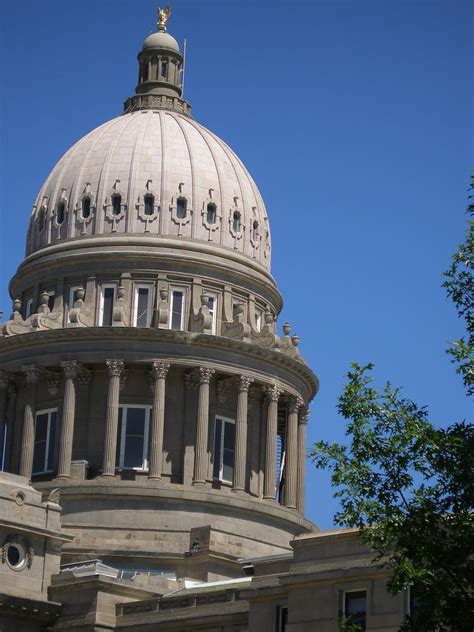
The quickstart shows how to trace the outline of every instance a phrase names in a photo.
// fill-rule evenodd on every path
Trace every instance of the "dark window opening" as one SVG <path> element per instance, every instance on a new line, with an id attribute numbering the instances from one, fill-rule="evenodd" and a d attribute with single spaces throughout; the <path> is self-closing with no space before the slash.
<path id="1" fill-rule="evenodd" d="M 40 232 L 43 231 L 45 224 L 45 210 L 46 209 L 42 208 L 39 213 L 38 218 L 38 229 Z"/>
<path id="2" fill-rule="evenodd" d="M 366 590 L 346 592 L 344 596 L 344 614 L 347 622 L 355 626 L 358 626 L 359 632 L 365 632 L 366 626 L 366 605 L 367 607 Z"/>
<path id="3" fill-rule="evenodd" d="M 233 232 L 235 233 L 239 233 L 241 229 L 241 216 L 239 212 L 235 211 L 233 215 Z"/>
<path id="4" fill-rule="evenodd" d="M 154 214 L 154 210 L 155 200 L 153 195 L 149 194 L 144 196 L 144 214 L 149 216 Z"/>
<path id="5" fill-rule="evenodd" d="M 57 212 L 57 224 L 60 225 L 64 222 L 65 216 L 65 203 L 61 202 L 58 207 Z"/>
<path id="6" fill-rule="evenodd" d="M 90 217 L 91 209 L 91 201 L 89 197 L 86 197 L 82 199 L 82 206 L 81 210 L 83 219 L 86 219 Z"/>
<path id="7" fill-rule="evenodd" d="M 216 223 L 216 205 L 211 203 L 207 205 L 207 223 L 211 225 Z"/>
<path id="8" fill-rule="evenodd" d="M 177 203 L 176 212 L 177 218 L 182 219 L 186 218 L 187 212 L 187 200 L 184 198 L 178 198 Z"/>
<path id="9" fill-rule="evenodd" d="M 182 320 L 184 304 L 184 292 L 180 290 L 174 290 L 172 293 L 172 308 L 171 313 L 170 328 L 174 330 L 182 330 Z"/>
<path id="10" fill-rule="evenodd" d="M 52 311 L 54 306 L 55 300 L 55 294 L 53 293 L 48 295 L 48 307 L 50 311 Z"/>
<path id="11" fill-rule="evenodd" d="M 284 606 L 277 606 L 277 632 L 286 632 L 288 620 L 288 607 Z"/>
<path id="12" fill-rule="evenodd" d="M 148 312 L 149 306 L 149 288 L 140 287 L 137 289 L 136 306 L 136 326 L 140 328 L 144 328 L 149 326 L 149 316 Z"/>
<path id="13" fill-rule="evenodd" d="M 120 215 L 121 211 L 122 201 L 121 195 L 113 195 L 112 198 L 112 212 L 114 216 Z"/>
<path id="14" fill-rule="evenodd" d="M 166 61 L 162 61 L 161 66 L 161 77 L 162 77 L 166 79 L 167 78 L 168 70 L 168 62 Z"/>
<path id="15" fill-rule="evenodd" d="M 104 287 L 103 290 L 102 318 L 101 326 L 112 326 L 112 319 L 113 307 L 115 300 L 115 287 Z"/>
<path id="16" fill-rule="evenodd" d="M 39 473 L 53 471 L 54 459 L 55 427 L 56 427 L 56 410 L 46 412 L 37 414 L 35 424 L 35 439 L 33 459 L 33 473 Z"/>
<path id="17" fill-rule="evenodd" d="M 119 408 L 119 417 L 117 443 L 116 463 L 119 468 L 131 469 L 133 468 L 142 469 L 147 467 L 147 442 L 149 419 L 149 409 L 142 407 L 125 406 Z"/>
<path id="18" fill-rule="evenodd" d="M 148 62 L 142 62 L 141 67 L 142 82 L 143 81 L 147 81 L 149 77 L 149 67 Z"/>
<path id="19" fill-rule="evenodd" d="M 256 221 L 254 221 L 252 227 L 252 237 L 253 241 L 256 241 L 258 237 L 258 222 Z"/>

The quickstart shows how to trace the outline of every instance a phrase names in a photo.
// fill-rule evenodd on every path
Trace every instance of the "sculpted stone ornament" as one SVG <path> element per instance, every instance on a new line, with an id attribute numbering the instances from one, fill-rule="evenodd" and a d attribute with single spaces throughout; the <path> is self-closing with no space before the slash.
<path id="1" fill-rule="evenodd" d="M 152 367 L 150 371 L 150 375 L 153 382 L 159 379 L 166 379 L 170 366 L 170 362 L 159 361 L 155 361 L 157 362 L 153 362 Z"/>
<path id="2" fill-rule="evenodd" d="M 199 370 L 199 383 L 201 384 L 205 384 L 205 383 L 209 384 L 212 377 L 215 372 L 215 370 L 207 367 L 200 367 Z"/>
<path id="3" fill-rule="evenodd" d="M 169 304 L 168 300 L 169 296 L 169 291 L 165 288 L 160 288 L 159 293 L 160 299 L 158 303 L 157 312 L 156 327 L 160 329 L 168 329 L 169 313 Z"/>
<path id="4" fill-rule="evenodd" d="M 43 292 L 40 297 L 40 303 L 37 313 L 31 316 L 31 328 L 34 330 L 46 330 L 57 329 L 61 327 L 62 312 L 52 312 L 48 306 L 49 296 L 48 292 Z"/>
<path id="5" fill-rule="evenodd" d="M 125 315 L 126 305 L 125 296 L 126 292 L 124 286 L 119 286 L 117 290 L 117 298 L 114 305 L 112 315 L 112 327 L 124 327 L 127 325 Z"/>
<path id="6" fill-rule="evenodd" d="M 22 303 L 18 298 L 13 301 L 12 308 L 12 313 L 9 320 L 2 325 L 2 334 L 5 336 L 18 335 L 16 334 L 28 333 L 31 329 L 31 324 L 30 319 L 23 320 L 21 313 Z"/>
<path id="7" fill-rule="evenodd" d="M 169 18 L 171 14 L 171 8 L 168 3 L 163 10 L 159 7 L 157 8 L 158 14 L 157 27 L 158 31 L 166 32 L 166 25 Z"/>
<path id="8" fill-rule="evenodd" d="M 58 488 L 54 488 L 49 494 L 48 498 L 48 502 L 50 502 L 54 504 L 59 505 L 60 495 L 60 489 Z"/>
<path id="9" fill-rule="evenodd" d="M 208 306 L 209 302 L 209 296 L 204 291 L 200 297 L 201 305 L 197 315 L 192 315 L 190 319 L 190 330 L 195 332 L 200 333 L 212 334 L 212 317 Z"/>
<path id="10" fill-rule="evenodd" d="M 111 360 L 106 360 L 106 364 L 110 377 L 121 377 L 125 369 L 124 361 L 120 360 L 115 360 L 109 359 Z"/>
<path id="11" fill-rule="evenodd" d="M 1 556 L 2 564 L 8 564 L 8 559 L 7 554 L 9 546 L 13 546 L 17 545 L 23 549 L 25 553 L 24 563 L 14 568 L 20 570 L 25 567 L 29 570 L 32 566 L 34 555 L 34 550 L 29 541 L 24 536 L 15 534 L 11 534 L 7 536 L 1 549 Z"/>
<path id="12" fill-rule="evenodd" d="M 69 312 L 69 320 L 68 327 L 87 327 L 93 325 L 93 314 L 91 310 L 84 309 L 84 300 L 86 293 L 86 291 L 82 286 L 75 291 L 75 298 L 73 308 Z"/>
<path id="13" fill-rule="evenodd" d="M 235 317 L 233 323 L 222 323 L 222 335 L 234 339 L 250 342 L 251 338 L 251 326 L 244 321 L 244 303 L 240 303 L 235 306 Z"/>
<path id="14" fill-rule="evenodd" d="M 280 339 L 275 332 L 275 319 L 273 314 L 268 307 L 267 308 L 264 314 L 264 323 L 265 323 L 260 332 L 252 329 L 251 334 L 251 340 L 260 346 L 270 348 L 279 348 L 280 344 Z"/>

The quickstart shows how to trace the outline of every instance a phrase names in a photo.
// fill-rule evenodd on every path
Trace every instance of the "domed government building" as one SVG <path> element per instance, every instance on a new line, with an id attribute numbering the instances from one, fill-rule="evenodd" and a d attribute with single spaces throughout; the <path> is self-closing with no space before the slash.
<path id="1" fill-rule="evenodd" d="M 280 334 L 276 325 L 283 301 L 270 271 L 272 254 L 269 218 L 261 194 L 239 157 L 218 137 L 193 119 L 190 104 L 182 98 L 183 57 L 176 40 L 165 30 L 170 7 L 159 11 L 158 31 L 146 38 L 138 56 L 139 76 L 135 94 L 125 101 L 123 114 L 94 129 L 67 151 L 50 173 L 34 201 L 26 242 L 26 256 L 9 284 L 14 310 L 2 326 L 0 341 L 0 416 L 4 466 L 0 478 L 0 628 L 2 632 L 52 630 L 78 631 L 273 632 L 336 631 L 342 612 L 363 630 L 397 630 L 407 613 L 407 596 L 390 597 L 385 590 L 386 572 L 373 564 L 372 554 L 359 543 L 357 531 L 345 530 L 322 532 L 304 516 L 306 437 L 309 404 L 318 391 L 318 380 L 299 353 L 299 340 L 285 323 Z"/>

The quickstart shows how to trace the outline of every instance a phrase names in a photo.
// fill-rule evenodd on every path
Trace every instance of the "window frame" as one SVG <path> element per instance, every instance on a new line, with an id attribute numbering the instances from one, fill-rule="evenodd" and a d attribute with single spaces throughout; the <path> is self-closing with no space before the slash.
<path id="1" fill-rule="evenodd" d="M 148 283 L 134 283 L 134 291 L 133 314 L 132 321 L 134 327 L 141 328 L 147 328 L 151 327 L 152 318 L 153 312 L 152 305 L 153 307 L 153 285 Z M 143 327 L 138 327 L 138 313 L 139 289 L 148 289 L 147 314 L 147 324 Z"/>
<path id="2" fill-rule="evenodd" d="M 210 307 L 208 302 L 208 308 L 211 315 L 212 320 L 211 327 L 211 331 L 212 335 L 216 335 L 217 327 L 217 316 L 219 304 L 219 299 L 217 294 L 211 292 L 206 292 L 210 300 L 214 300 L 214 305 L 211 311 Z"/>
<path id="3" fill-rule="evenodd" d="M 365 632 L 367 625 L 368 603 L 368 591 L 366 587 L 355 588 L 351 589 L 343 590 L 342 601 L 342 613 L 344 617 L 348 614 L 346 611 L 346 595 L 353 593 L 358 593 L 365 592 L 365 622 L 363 626 L 360 626 L 360 632 Z M 354 625 L 358 625 L 356 622 Z"/>
<path id="4" fill-rule="evenodd" d="M 33 298 L 28 298 L 25 303 L 25 313 L 24 311 L 25 316 L 25 320 L 29 318 L 32 315 L 33 311 Z"/>
<path id="5" fill-rule="evenodd" d="M 177 286 L 170 286 L 170 297 L 169 310 L 168 327 L 170 330 L 179 331 L 184 331 L 184 320 L 186 308 L 186 303 L 187 293 L 185 287 Z M 173 329 L 172 326 L 173 309 L 174 299 L 174 293 L 175 291 L 184 293 L 183 294 L 182 308 L 181 315 L 181 321 L 179 329 Z"/>
<path id="6" fill-rule="evenodd" d="M 113 301 L 113 305 L 116 301 L 117 295 L 117 283 L 103 283 L 100 285 L 99 308 L 99 313 L 98 326 L 112 326 L 112 322 L 108 325 L 104 325 L 103 321 L 104 313 L 104 290 L 112 288 L 114 289 Z M 113 306 L 111 311 L 113 312 Z M 112 317 L 113 319 L 113 313 Z"/>
<path id="7" fill-rule="evenodd" d="M 32 475 L 39 475 L 53 473 L 54 467 L 48 470 L 48 463 L 50 455 L 50 447 L 51 425 L 51 417 L 52 413 L 56 413 L 55 424 L 56 426 L 55 433 L 57 429 L 58 413 L 58 408 L 56 407 L 35 411 L 35 436 L 33 448 L 33 464 L 34 462 L 34 456 L 37 443 L 36 436 L 37 435 L 36 428 L 37 420 L 38 416 L 46 414 L 48 415 L 45 452 L 44 459 L 44 469 L 36 471 L 32 469 Z M 54 459 L 54 444 L 52 447 L 53 457 Z"/>
<path id="8" fill-rule="evenodd" d="M 263 310 L 257 307 L 255 309 L 255 325 L 256 331 L 260 333 L 262 328 L 263 316 Z"/>
<path id="9" fill-rule="evenodd" d="M 117 449 L 118 457 L 116 465 L 116 471 L 130 470 L 144 472 L 149 471 L 149 462 L 148 455 L 150 432 L 152 405 L 132 404 L 120 404 L 118 409 L 122 411 L 122 416 L 120 430 L 120 437 L 117 435 Z M 145 420 L 142 457 L 142 467 L 125 467 L 123 464 L 125 455 L 126 437 L 127 415 L 123 413 L 129 409 L 145 409 Z"/>
<path id="10" fill-rule="evenodd" d="M 67 312 L 67 322 L 69 323 L 71 322 L 69 316 L 71 310 L 73 309 L 74 305 L 74 295 L 77 290 L 82 288 L 82 286 L 78 285 L 76 286 L 70 286 L 68 291 Z"/>
<path id="11" fill-rule="evenodd" d="M 233 468 L 233 474 L 235 471 L 235 442 L 236 420 L 219 414 L 214 415 L 214 427 L 213 450 L 213 461 L 212 478 L 214 481 L 218 481 L 222 483 L 232 484 L 234 480 L 228 480 L 223 477 L 224 465 L 224 450 L 225 428 L 226 424 L 232 424 L 234 427 L 234 446 L 233 453 L 234 457 Z M 216 438 L 217 420 L 222 421 L 220 442 L 219 461 L 219 475 L 216 479 L 214 475 L 216 448 Z"/>
<path id="12" fill-rule="evenodd" d="M 288 605 L 284 606 L 278 605 L 277 608 L 277 627 L 276 625 L 277 632 L 285 632 L 287 623 L 288 623 Z M 286 621 L 283 620 L 283 616 L 285 612 L 286 614 Z"/>

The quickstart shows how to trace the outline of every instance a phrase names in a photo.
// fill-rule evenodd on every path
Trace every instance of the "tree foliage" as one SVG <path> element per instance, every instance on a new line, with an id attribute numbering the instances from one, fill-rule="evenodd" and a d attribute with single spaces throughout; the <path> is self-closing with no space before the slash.
<path id="1" fill-rule="evenodd" d="M 371 364 L 362 367 L 354 363 L 348 375 L 348 382 L 339 401 L 338 410 L 346 422 L 347 444 L 321 442 L 315 444 L 311 455 L 317 467 L 331 470 L 333 484 L 342 509 L 335 514 L 335 522 L 340 526 L 359 528 L 363 542 L 377 554 L 375 560 L 390 571 L 387 589 L 394 594 L 409 587 L 416 598 L 416 607 L 404 625 L 404 630 L 433 632 L 474 630 L 474 468 L 474 427 L 464 422 L 456 423 L 446 428 L 436 428 L 429 421 L 426 408 L 402 396 L 401 391 L 387 383 L 381 391 L 374 389 Z M 463 378 L 468 395 L 474 394 L 474 283 L 473 278 L 474 224 L 470 219 L 467 237 L 454 256 L 444 284 L 466 326 L 467 336 L 454 342 L 448 352 Z M 474 216 L 474 204 L 469 204 L 468 213 Z"/>

